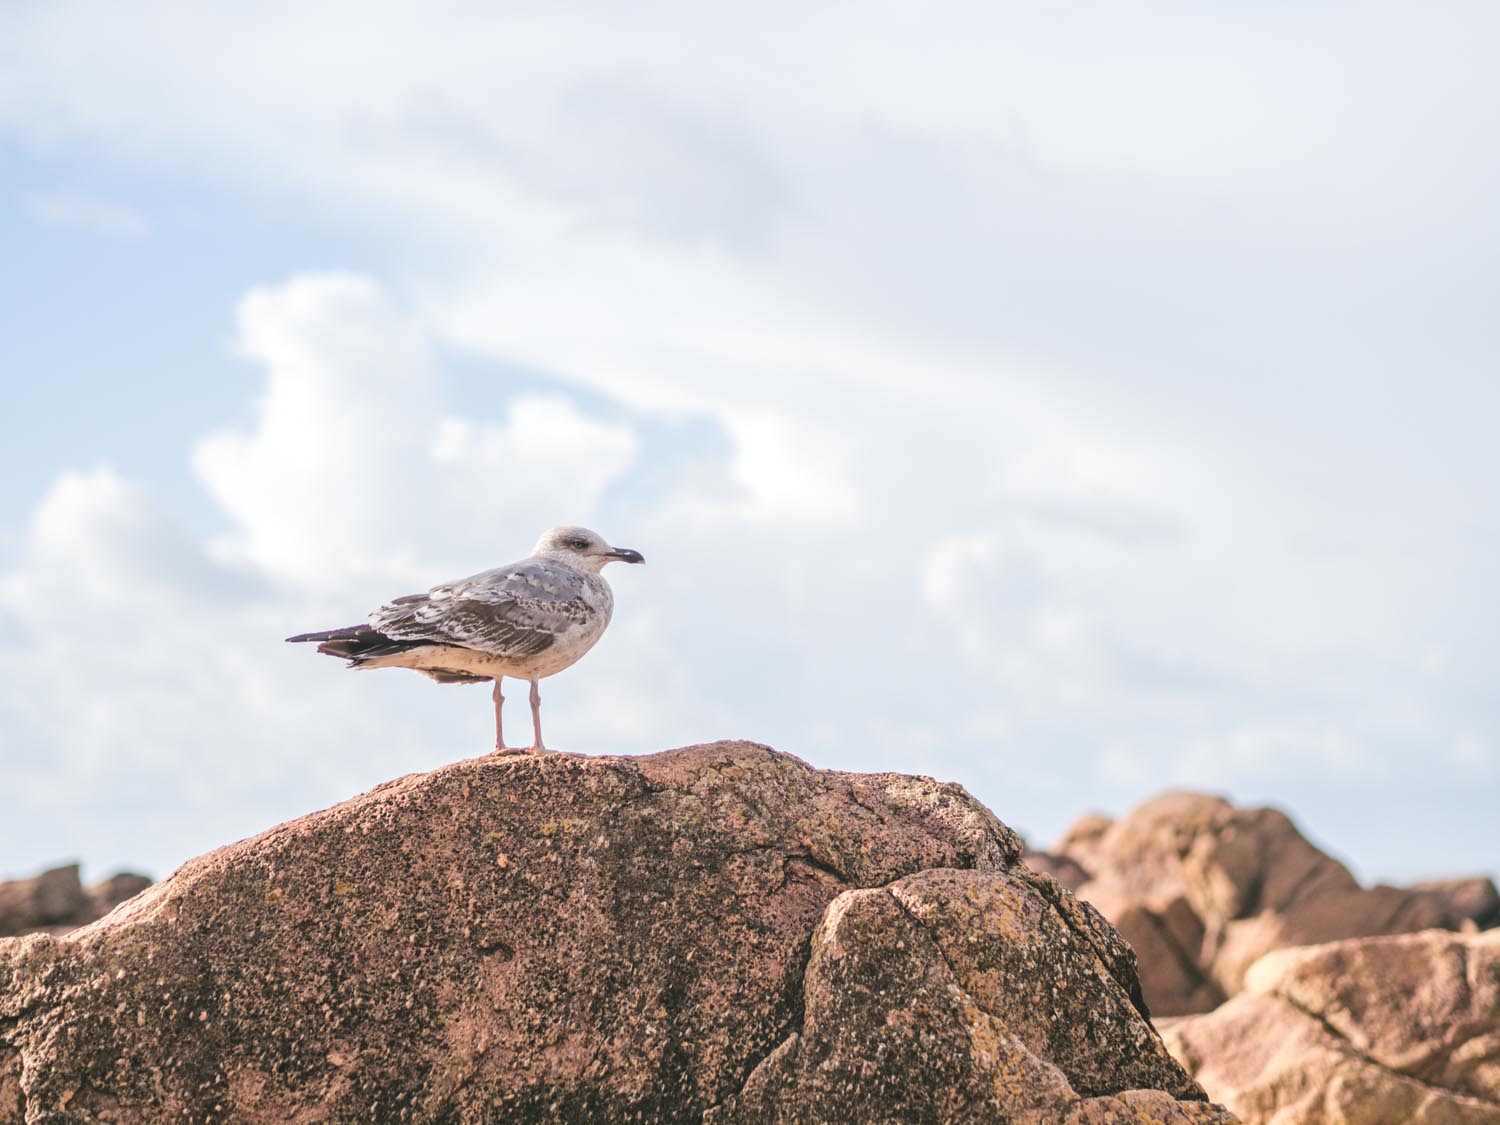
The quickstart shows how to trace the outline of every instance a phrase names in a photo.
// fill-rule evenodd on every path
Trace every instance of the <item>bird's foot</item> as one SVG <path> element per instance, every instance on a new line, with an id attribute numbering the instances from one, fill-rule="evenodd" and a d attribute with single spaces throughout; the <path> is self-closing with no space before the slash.
<path id="1" fill-rule="evenodd" d="M 534 751 L 530 748 L 516 747 L 506 747 L 497 745 L 492 752 L 494 756 L 509 756 L 530 754 Z"/>
<path id="2" fill-rule="evenodd" d="M 542 743 L 538 742 L 523 752 L 533 755 L 543 755 L 551 752 Z"/>

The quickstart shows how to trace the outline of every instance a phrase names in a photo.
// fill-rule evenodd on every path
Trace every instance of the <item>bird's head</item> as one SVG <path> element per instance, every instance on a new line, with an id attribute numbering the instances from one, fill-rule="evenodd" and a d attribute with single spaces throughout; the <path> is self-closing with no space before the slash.
<path id="1" fill-rule="evenodd" d="M 617 561 L 644 563 L 642 555 L 635 550 L 612 547 L 597 533 L 581 527 L 565 526 L 551 529 L 543 534 L 532 553 L 536 557 L 552 559 L 581 570 L 598 574 L 608 562 Z"/>

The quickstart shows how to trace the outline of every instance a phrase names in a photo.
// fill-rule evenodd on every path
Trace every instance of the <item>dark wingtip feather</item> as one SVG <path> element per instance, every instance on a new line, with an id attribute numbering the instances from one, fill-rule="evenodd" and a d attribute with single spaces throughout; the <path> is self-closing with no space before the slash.
<path id="1" fill-rule="evenodd" d="M 367 625 L 363 624 L 335 629 L 299 634 L 286 638 L 287 643 L 318 642 L 368 642 L 373 639 L 383 641 L 388 640 Z"/>
<path id="2" fill-rule="evenodd" d="M 286 638 L 288 642 L 318 642 L 317 652 L 349 660 L 351 666 L 357 666 L 367 660 L 422 646 L 430 642 L 402 640 L 386 636 L 367 624 L 337 629 L 301 634 Z"/>

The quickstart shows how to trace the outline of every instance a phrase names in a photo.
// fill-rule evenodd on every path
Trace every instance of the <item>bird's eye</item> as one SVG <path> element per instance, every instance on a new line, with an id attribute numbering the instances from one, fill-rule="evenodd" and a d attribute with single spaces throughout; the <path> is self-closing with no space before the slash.
<path id="1" fill-rule="evenodd" d="M 584 551 L 588 549 L 590 545 L 588 541 L 583 539 L 574 539 L 568 542 L 569 548 L 579 551 Z"/>

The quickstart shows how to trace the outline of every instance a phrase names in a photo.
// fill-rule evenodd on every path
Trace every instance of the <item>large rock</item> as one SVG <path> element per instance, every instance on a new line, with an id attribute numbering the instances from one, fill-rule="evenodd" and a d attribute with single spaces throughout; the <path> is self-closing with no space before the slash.
<path id="1" fill-rule="evenodd" d="M 719 743 L 641 758 L 487 757 L 412 776 L 194 861 L 99 922 L 61 937 L 36 935 L 0 942 L 0 1120 L 61 1121 L 697 1121 L 936 1120 L 1229 1121 L 1165 1052 L 1139 1003 L 1133 956 L 1097 913 L 1017 863 L 1019 839 L 958 787 L 911 776 L 822 773 L 791 757 L 745 743 Z"/>
<path id="2" fill-rule="evenodd" d="M 1014 867 L 1006 872 L 940 870 L 920 872 L 881 888 L 845 892 L 829 906 L 815 931 L 804 981 L 804 1013 L 798 1026 L 751 1072 L 744 1089 L 710 1120 L 783 1123 L 892 1121 L 1179 1122 L 1225 1122 L 1233 1119 L 1207 1102 L 1171 1058 L 1131 998 L 1137 986 L 1130 951 L 1102 920 L 1048 877 Z"/>
<path id="3" fill-rule="evenodd" d="M 1284 814 L 1271 808 L 1241 809 L 1216 796 L 1173 791 L 1152 799 L 1115 823 L 1095 814 L 1084 818 L 1049 852 L 1027 857 L 1032 866 L 1054 872 L 1113 922 L 1137 953 L 1145 997 L 1158 1016 L 1207 1012 L 1241 990 L 1248 966 L 1273 949 L 1371 935 L 1412 932 L 1430 928 L 1471 929 L 1493 923 L 1500 909 L 1488 879 L 1459 880 L 1409 889 L 1380 886 L 1364 889 L 1344 866 L 1306 840 Z"/>
<path id="4" fill-rule="evenodd" d="M 145 876 L 128 873 L 118 873 L 89 888 L 82 887 L 78 864 L 70 864 L 49 870 L 31 878 L 0 883 L 0 937 L 18 935 L 35 931 L 62 933 L 100 918 L 119 904 L 151 884 Z"/>
<path id="5" fill-rule="evenodd" d="M 1419 934 L 1359 939 L 1270 953 L 1250 968 L 1245 992 L 1212 1013 L 1174 1021 L 1164 1036 L 1173 1052 L 1213 1094 L 1249 1122 L 1282 1125 L 1314 1125 L 1325 1122 L 1473 1125 L 1500 1123 L 1500 931 L 1464 935 L 1432 931 Z"/>

